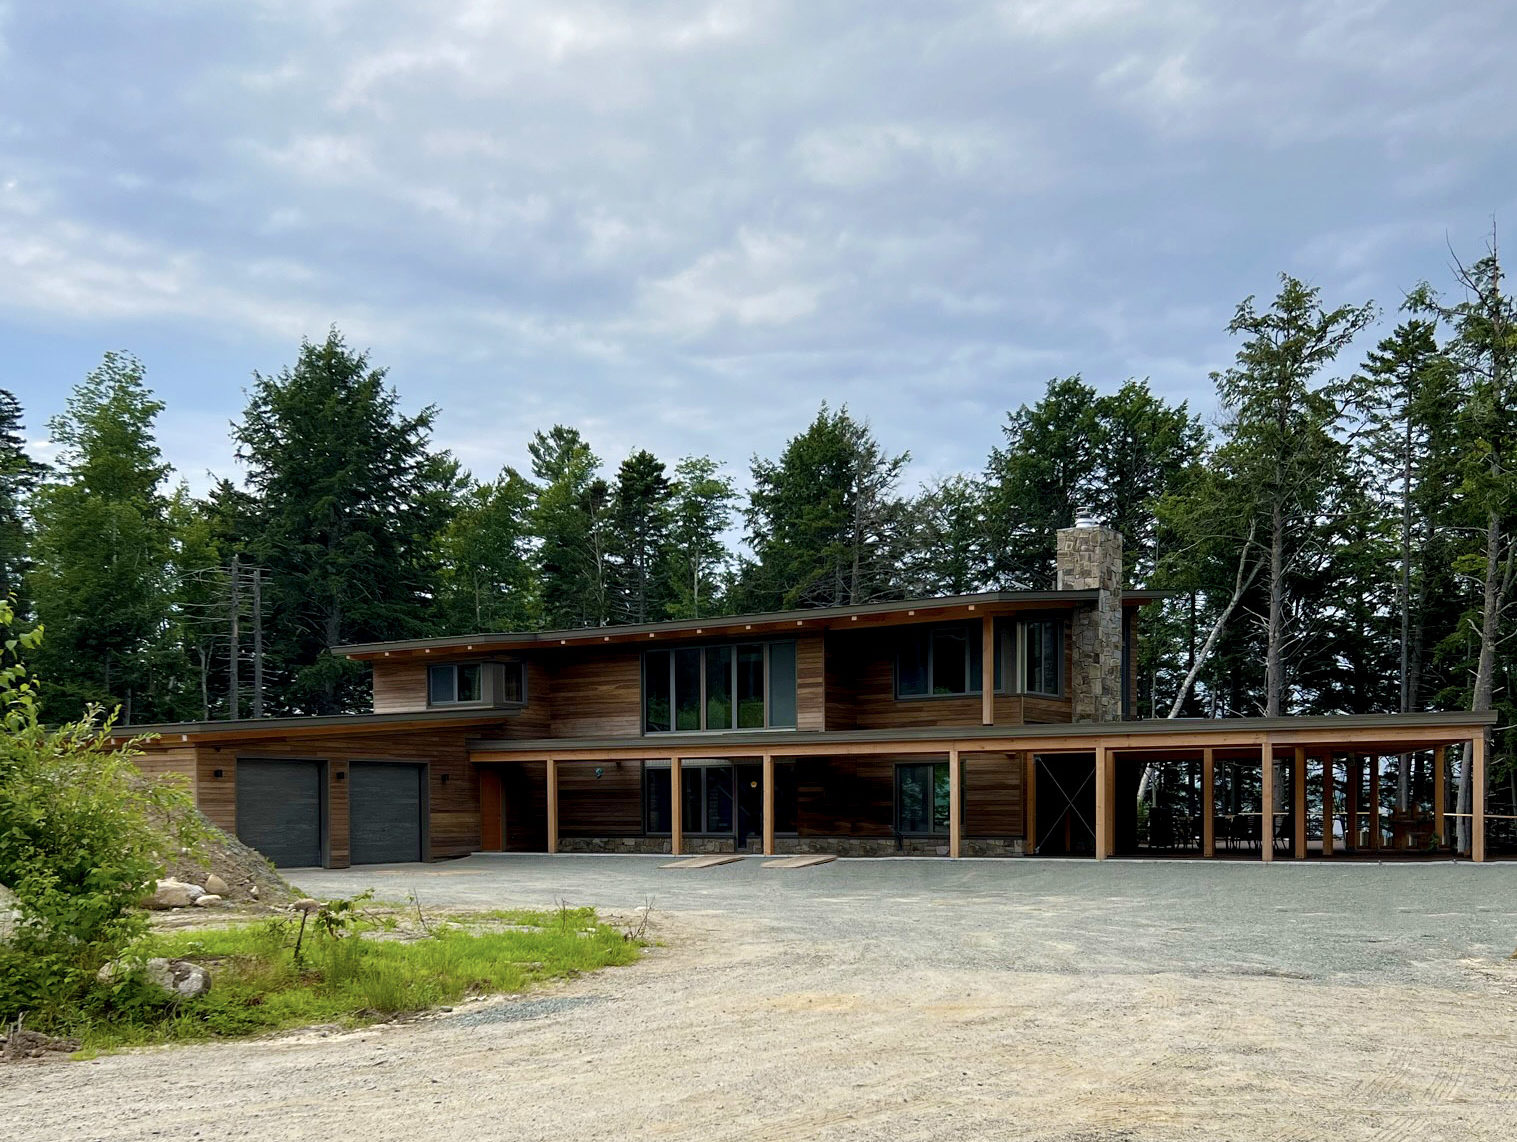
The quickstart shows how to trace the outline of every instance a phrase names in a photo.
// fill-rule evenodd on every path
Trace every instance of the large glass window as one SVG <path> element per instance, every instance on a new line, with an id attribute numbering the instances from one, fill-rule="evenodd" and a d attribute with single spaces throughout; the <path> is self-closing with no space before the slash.
<path id="1" fill-rule="evenodd" d="M 907 631 L 898 646 L 896 669 L 896 692 L 898 697 L 915 697 L 974 694 L 982 687 L 981 624 L 961 624 L 952 626 Z"/>
<path id="2" fill-rule="evenodd" d="M 651 733 L 674 731 L 720 731 L 736 729 L 794 728 L 796 724 L 796 653 L 793 641 L 681 648 L 674 651 L 647 651 L 644 656 L 644 732 Z"/>
<path id="3" fill-rule="evenodd" d="M 734 834 L 738 826 L 737 780 L 741 770 L 729 763 L 685 763 L 681 771 L 680 805 L 682 830 L 688 834 Z M 668 764 L 651 763 L 644 770 L 644 818 L 646 831 L 651 834 L 671 833 L 671 792 Z M 797 806 L 797 789 L 794 763 L 780 762 L 775 764 L 775 830 L 780 833 L 796 832 Z M 747 826 L 755 829 L 760 826 L 751 808 Z M 755 775 L 758 767 L 748 766 Z"/>
<path id="4" fill-rule="evenodd" d="M 1057 619 L 1024 623 L 1025 664 L 1023 678 L 1023 689 L 1028 693 L 1058 695 L 1062 693 L 1063 644 L 1062 625 Z"/>
<path id="5" fill-rule="evenodd" d="M 950 796 L 949 767 L 947 763 L 897 765 L 896 782 L 897 831 L 908 836 L 948 832 Z"/>

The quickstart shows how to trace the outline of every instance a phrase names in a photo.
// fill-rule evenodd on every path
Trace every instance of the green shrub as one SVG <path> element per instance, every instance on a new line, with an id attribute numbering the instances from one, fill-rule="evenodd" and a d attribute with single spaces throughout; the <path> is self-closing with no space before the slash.
<path id="1" fill-rule="evenodd" d="M 156 854 L 192 842 L 190 800 L 184 789 L 144 779 L 131 762 L 138 749 L 112 745 L 113 718 L 92 707 L 80 721 L 49 729 L 38 720 L 36 681 L 28 675 L 21 656 L 41 643 L 40 628 L 7 639 L 0 653 L 0 880 L 14 895 L 18 918 L 8 939 L 0 945 L 0 1021 L 26 1013 L 43 1016 L 79 1005 L 94 990 L 91 1002 L 135 1003 L 141 1000 L 130 977 L 106 986 L 96 985 L 95 973 L 144 931 L 145 919 L 131 907 L 150 890 L 163 868 Z M 9 604 L 0 600 L 0 630 L 10 630 L 15 615 Z"/>

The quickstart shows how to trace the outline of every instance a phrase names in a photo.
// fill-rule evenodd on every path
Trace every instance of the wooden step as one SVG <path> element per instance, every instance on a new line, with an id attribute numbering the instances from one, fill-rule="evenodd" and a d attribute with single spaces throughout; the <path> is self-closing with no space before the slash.
<path id="1" fill-rule="evenodd" d="M 837 859 L 835 854 L 820 853 L 818 854 L 804 854 L 781 857 L 763 862 L 762 867 L 767 868 L 792 869 L 810 867 L 831 862 Z"/>
<path id="2" fill-rule="evenodd" d="M 741 855 L 731 854 L 705 854 L 682 859 L 659 865 L 665 869 L 703 869 L 732 863 L 742 859 Z"/>

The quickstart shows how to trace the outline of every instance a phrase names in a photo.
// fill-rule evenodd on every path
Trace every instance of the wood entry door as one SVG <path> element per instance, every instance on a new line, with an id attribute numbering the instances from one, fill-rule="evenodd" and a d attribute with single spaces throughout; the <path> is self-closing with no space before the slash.
<path id="1" fill-rule="evenodd" d="M 736 851 L 743 851 L 748 839 L 752 837 L 762 838 L 763 823 L 762 818 L 763 807 L 762 766 L 757 764 L 738 764 L 734 766 L 736 811 L 735 815 Z"/>

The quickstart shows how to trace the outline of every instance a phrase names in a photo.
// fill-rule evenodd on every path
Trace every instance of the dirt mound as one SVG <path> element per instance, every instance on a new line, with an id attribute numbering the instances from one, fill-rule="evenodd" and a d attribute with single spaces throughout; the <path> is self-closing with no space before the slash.
<path id="1" fill-rule="evenodd" d="M 197 827 L 203 831 L 203 840 L 195 847 L 161 855 L 166 865 L 165 876 L 203 886 L 208 876 L 215 874 L 225 882 L 228 890 L 220 895 L 231 901 L 257 901 L 267 904 L 286 903 L 300 895 L 260 853 L 218 828 L 196 810 L 192 810 Z"/>

